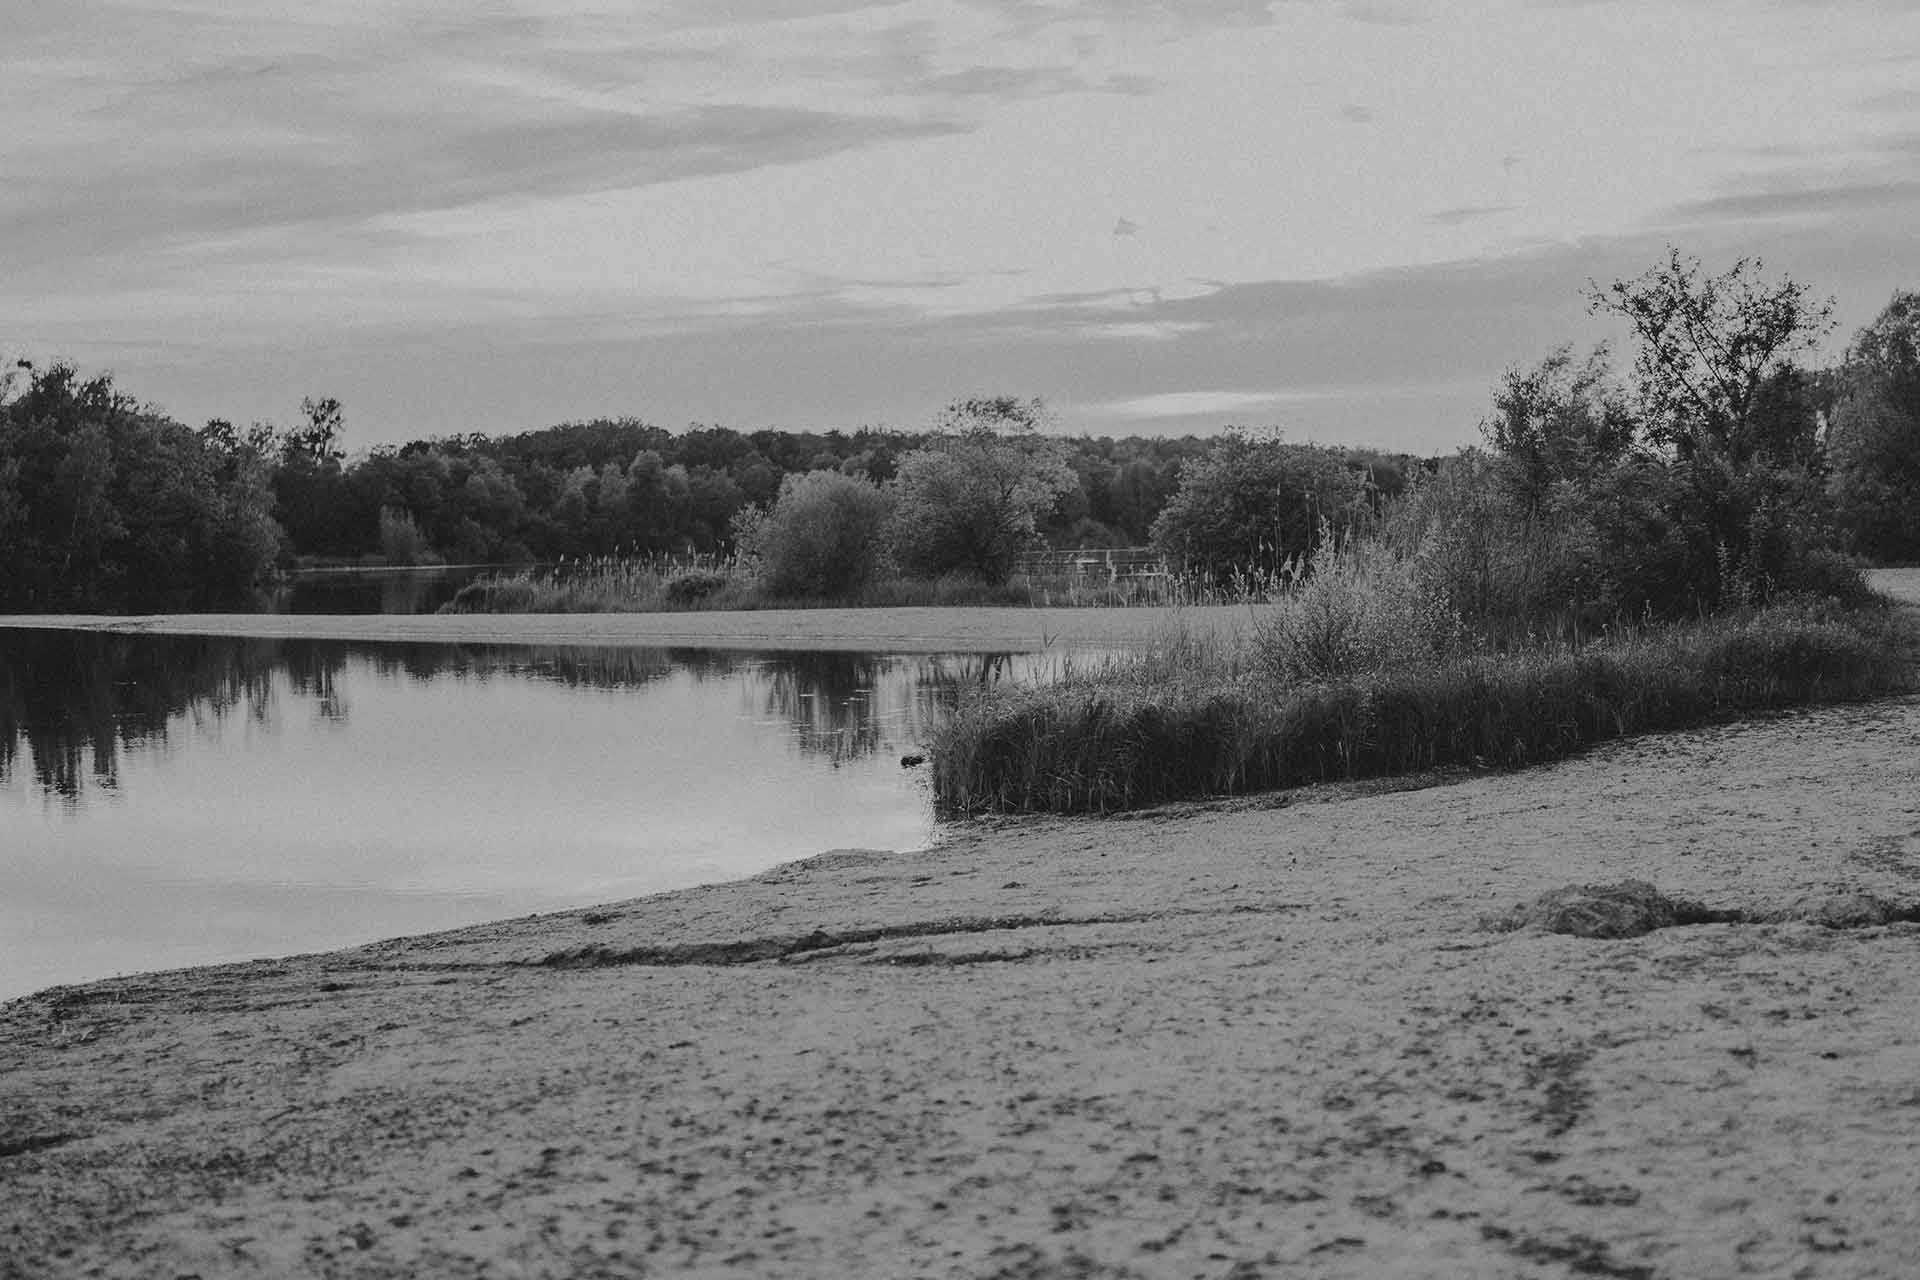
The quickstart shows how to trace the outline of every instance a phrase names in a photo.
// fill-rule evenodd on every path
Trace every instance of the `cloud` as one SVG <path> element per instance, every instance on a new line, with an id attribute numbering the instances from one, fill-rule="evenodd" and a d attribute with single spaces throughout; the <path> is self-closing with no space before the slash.
<path id="1" fill-rule="evenodd" d="M 1215 29 L 1223 27 L 1267 25 L 1271 20 L 1271 0 L 1185 0 L 1174 6 L 1163 0 L 978 0 L 983 6 L 997 11 L 1021 29 L 1030 30 L 1054 26 L 1093 23 L 1128 23 L 1175 24 L 1191 28 Z"/>
<path id="2" fill-rule="evenodd" d="M 1289 399 L 1288 393 L 1265 391 L 1245 392 L 1239 391 L 1198 390 L 1158 393 L 1133 398 L 1088 404 L 1079 408 L 1092 415 L 1132 420 L 1144 419 L 1186 418 L 1198 416 L 1230 418 L 1237 414 L 1271 407 Z"/>
<path id="3" fill-rule="evenodd" d="M 1675 204 L 1662 211 L 1654 221 L 1678 229 L 1749 224 L 1761 225 L 1791 221 L 1840 228 L 1863 219 L 1910 226 L 1920 223 L 1920 130 L 1877 133 L 1846 148 L 1836 147 L 1821 155 L 1794 148 L 1781 153 L 1773 170 L 1747 178 L 1724 193 Z"/>
<path id="4" fill-rule="evenodd" d="M 1856 102 L 1855 106 L 1864 111 L 1902 115 L 1920 112 L 1920 89 L 1899 89 L 1871 95 Z"/>
<path id="5" fill-rule="evenodd" d="M 966 134 L 1005 102 L 1067 94 L 1150 95 L 1158 79 L 1125 69 L 1083 70 L 1070 50 L 1130 25 L 1176 19 L 1181 30 L 1265 20 L 1263 2 L 1232 0 L 1169 9 L 1153 0 L 990 0 L 981 13 L 854 0 L 743 0 L 726 8 L 679 0 L 643 8 L 528 0 L 510 10 L 344 0 L 325 9 L 269 0 L 242 10 L 210 0 L 111 0 L 102 16 L 63 6 L 45 9 L 0 47 L 0 114 L 10 122 L 0 165 L 0 269 L 46 279 L 161 271 L 160 252 L 237 257 L 291 252 L 307 261 L 357 261 L 378 250 L 406 248 L 395 219 L 505 200 L 539 201 L 797 164 L 900 141 Z M 1046 39 L 1011 40 L 1023 28 Z"/>
<path id="6" fill-rule="evenodd" d="M 1457 226 L 1514 211 L 1518 207 L 1509 203 L 1492 205 L 1464 205 L 1438 211 L 1426 216 L 1425 221 L 1432 225 L 1447 226 Z"/>
<path id="7" fill-rule="evenodd" d="M 1432 14 L 1426 9 L 1410 0 L 1345 0 L 1340 9 L 1341 15 L 1351 21 L 1390 26 L 1420 26 L 1432 22 Z"/>
<path id="8" fill-rule="evenodd" d="M 1710 223 L 1811 217 L 1825 220 L 1844 213 L 1920 213 L 1920 179 L 1893 179 L 1882 181 L 1838 183 L 1821 187 L 1769 189 L 1707 198 L 1675 205 L 1665 212 L 1662 219 L 1680 225 L 1696 222 Z"/>
<path id="9" fill-rule="evenodd" d="M 1348 123 L 1357 124 L 1372 124 L 1378 119 L 1377 113 L 1373 108 L 1358 104 L 1349 104 L 1341 107 L 1337 114 L 1340 119 Z"/>
<path id="10" fill-rule="evenodd" d="M 1112 233 L 1116 237 L 1133 237 L 1137 235 L 1140 229 L 1139 225 L 1123 216 L 1116 221 Z"/>
<path id="11" fill-rule="evenodd" d="M 336 394 L 347 404 L 354 443 L 471 431 L 508 432 L 603 415 L 633 414 L 668 426 L 694 421 L 792 429 L 923 424 L 941 404 L 973 390 L 1044 396 L 1060 410 L 1066 430 L 1098 434 L 1212 432 L 1231 422 L 1282 426 L 1289 438 L 1442 452 L 1475 441 L 1502 372 L 1537 361 L 1563 341 L 1581 348 L 1612 338 L 1627 352 L 1626 334 L 1585 310 L 1585 282 L 1632 277 L 1663 260 L 1672 229 L 1654 226 L 1618 236 L 1546 243 L 1489 256 L 1317 281 L 1275 281 L 1221 286 L 1185 298 L 1121 292 L 1050 299 L 995 313 L 931 316 L 882 291 L 858 301 L 832 281 L 817 281 L 802 299 L 784 295 L 692 319 L 676 309 L 656 315 L 611 302 L 575 315 L 476 312 L 453 322 L 335 328 L 294 357 L 207 340 L 185 325 L 143 347 L 102 324 L 76 324 L 74 333 L 102 335 L 58 350 L 90 367 L 113 367 L 123 387 L 186 420 L 288 418 L 301 394 Z M 1751 254 L 1842 301 L 1835 349 L 1878 312 L 1895 286 L 1920 286 L 1920 250 L 1904 223 L 1854 212 L 1823 223 L 1726 222 L 1695 227 L 1678 243 L 1712 270 Z M 0 278 L 0 308 L 20 308 L 10 281 Z M 501 351 L 537 352 L 532 358 L 502 361 Z"/>
<path id="12" fill-rule="evenodd" d="M 384 243 L 395 235 L 375 224 L 395 216 L 461 207 L 503 198 L 558 195 L 637 187 L 805 160 L 884 141 L 954 132 L 958 126 L 804 110 L 716 104 L 648 115 L 594 110 L 556 110 L 539 117 L 443 117 L 436 128 L 315 129 L 313 136 L 281 146 L 271 125 L 235 127 L 220 147 L 195 148 L 178 138 L 155 138 L 145 153 L 105 168 L 76 159 L 55 163 L 49 184 L 10 184 L 0 196 L 0 252 L 24 270 L 40 262 L 102 257 L 196 243 L 218 247 L 278 229 L 304 227 L 309 251 L 325 248 L 328 228 Z"/>

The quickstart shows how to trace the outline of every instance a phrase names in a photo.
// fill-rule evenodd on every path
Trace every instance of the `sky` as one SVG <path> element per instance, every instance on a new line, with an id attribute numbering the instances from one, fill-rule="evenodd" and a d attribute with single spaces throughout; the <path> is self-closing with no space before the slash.
<path id="1" fill-rule="evenodd" d="M 473 431 L 499 434 L 603 416 L 757 429 L 924 428 L 945 402 L 973 395 L 1042 396 L 1065 432 L 1122 435 L 1278 427 L 1288 438 L 1433 452 L 1473 442 L 1503 371 L 1623 334 L 1585 308 L 1584 289 L 1657 266 L 1671 243 L 1716 272 L 1749 255 L 1837 303 L 1829 359 L 1901 289 L 1920 289 L 1920 5 L 1911 0 L 997 0 L 460 0 L 0 0 L 0 357 L 70 361 L 184 421 L 296 422 L 302 396 L 340 398 L 349 448 Z"/>

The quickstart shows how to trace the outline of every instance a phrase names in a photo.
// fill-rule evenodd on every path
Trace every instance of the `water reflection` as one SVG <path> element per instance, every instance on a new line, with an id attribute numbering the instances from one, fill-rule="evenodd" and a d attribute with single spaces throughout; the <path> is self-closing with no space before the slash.
<path id="1" fill-rule="evenodd" d="M 753 653 L 657 648 L 549 648 L 258 640 L 0 629 L 0 999 L 45 985 L 123 972 L 316 949 L 729 879 L 835 847 L 918 849 L 936 829 L 924 770 L 902 769 L 962 684 L 1001 676 L 1021 660 L 808 652 Z"/>
<path id="2" fill-rule="evenodd" d="M 74 805 L 88 786 L 116 789 L 124 754 L 165 748 L 171 728 L 203 730 L 238 716 L 268 727 L 289 713 L 340 725 L 353 714 L 347 669 L 357 666 L 379 680 L 486 682 L 500 679 L 537 680 L 572 689 L 610 691 L 640 689 L 673 676 L 738 685 L 740 705 L 747 713 L 782 725 L 796 749 L 836 764 L 903 750 L 925 741 L 934 719 L 952 704 L 960 687 L 1004 678 L 1012 661 L 1008 656 L 904 657 L 832 651 L 740 652 L 671 648 L 368 644 L 320 640 L 261 640 L 112 633 L 0 630 L 0 785 L 24 765 L 40 791 Z"/>
<path id="3" fill-rule="evenodd" d="M 161 642 L 139 636 L 0 631 L 0 783 L 10 779 L 24 747 L 35 784 L 48 795 L 76 800 L 86 780 L 109 789 L 117 786 L 121 751 L 164 742 L 169 723 L 186 714 L 198 722 L 224 719 L 238 711 L 263 720 L 270 705 L 275 658 L 269 649 L 226 641 L 185 637 Z M 302 675 L 314 688 L 313 675 L 303 663 Z"/>
<path id="4" fill-rule="evenodd" d="M 45 985 L 125 972 L 318 949 L 729 879 L 832 848 L 919 849 L 936 831 L 925 770 L 902 768 L 964 685 L 1028 674 L 1045 659 L 605 647 L 549 648 L 236 639 L 0 629 L 0 1000 Z"/>

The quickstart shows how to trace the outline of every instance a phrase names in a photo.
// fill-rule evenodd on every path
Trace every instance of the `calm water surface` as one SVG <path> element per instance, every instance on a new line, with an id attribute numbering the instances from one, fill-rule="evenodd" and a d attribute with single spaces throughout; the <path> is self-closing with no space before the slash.
<path id="1" fill-rule="evenodd" d="M 1016 674 L 1039 658 L 890 656 L 816 652 L 736 653 L 680 649 L 387 645 L 0 630 L 0 999 L 49 985 L 136 971 L 306 951 L 738 877 L 834 847 L 922 848 L 936 830 L 924 770 L 902 769 L 960 682 Z"/>

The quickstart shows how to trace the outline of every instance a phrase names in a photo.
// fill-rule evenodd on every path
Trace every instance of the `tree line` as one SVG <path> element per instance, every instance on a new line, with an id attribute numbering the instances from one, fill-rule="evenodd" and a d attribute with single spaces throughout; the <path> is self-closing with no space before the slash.
<path id="1" fill-rule="evenodd" d="M 1040 402 L 987 397 L 953 402 L 926 430 L 744 431 L 700 425 L 675 433 L 630 417 L 570 423 L 508 436 L 443 436 L 346 455 L 344 409 L 336 399 L 306 399 L 296 426 L 185 425 L 68 365 L 19 365 L 0 378 L 0 609 L 142 609 L 242 600 L 279 569 L 303 562 L 542 562 L 570 556 L 748 554 L 796 594 L 834 594 L 879 566 L 927 576 L 958 571 L 1003 581 L 1021 549 L 1153 544 L 1180 568 L 1221 581 L 1269 578 L 1431 474 L 1464 467 L 1496 470 L 1506 517 L 1547 523 L 1584 546 L 1577 559 L 1624 602 L 1652 592 L 1714 594 L 1778 581 L 1816 545 L 1892 562 L 1920 557 L 1920 293 L 1901 292 L 1826 370 L 1800 363 L 1828 326 L 1830 309 L 1789 278 L 1769 283 L 1752 261 L 1713 277 L 1676 252 L 1643 277 L 1589 290 L 1593 308 L 1623 318 L 1635 332 L 1635 362 L 1623 378 L 1604 349 L 1580 358 L 1566 347 L 1504 377 L 1482 430 L 1487 446 L 1448 460 L 1307 445 L 1233 429 L 1218 437 L 1061 437 Z"/>

